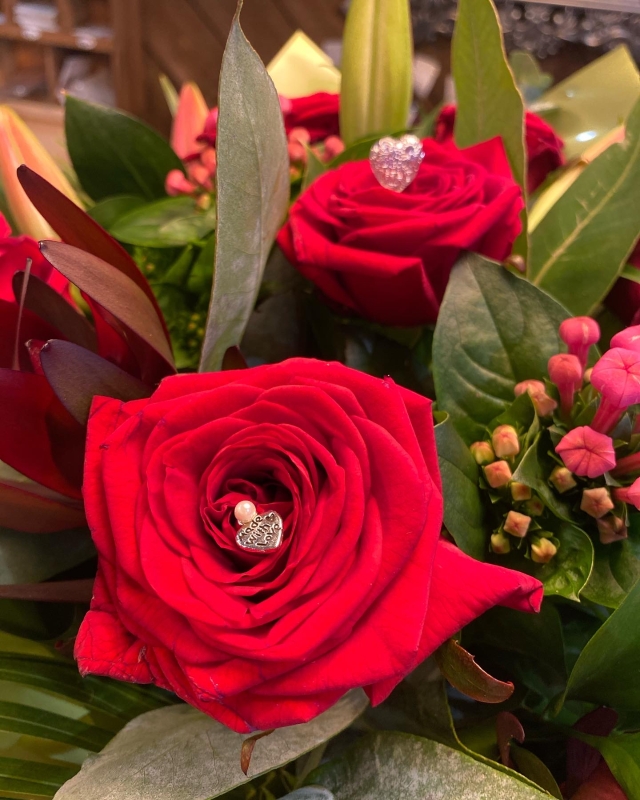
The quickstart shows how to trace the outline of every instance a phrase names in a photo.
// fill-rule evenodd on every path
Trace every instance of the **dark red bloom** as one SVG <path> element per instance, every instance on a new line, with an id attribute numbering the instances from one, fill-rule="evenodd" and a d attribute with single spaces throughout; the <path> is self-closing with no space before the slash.
<path id="1" fill-rule="evenodd" d="M 640 284 L 625 278 L 619 278 L 605 300 L 605 305 L 618 316 L 625 325 L 640 324 Z M 629 258 L 628 263 L 640 271 L 640 242 Z"/>
<path id="2" fill-rule="evenodd" d="M 89 424 L 84 490 L 87 515 L 100 558 L 93 604 L 81 627 L 75 653 L 81 671 L 164 687 L 239 732 L 272 728 L 310 720 L 337 701 L 350 688 L 364 686 L 373 703 L 380 703 L 403 677 L 460 628 L 497 603 L 529 611 L 539 609 L 543 589 L 536 580 L 521 573 L 474 561 L 441 537 L 442 499 L 430 400 L 395 385 L 335 363 L 298 359 L 251 369 L 175 376 L 164 381 L 150 399 L 126 403 L 97 397 Z M 272 509 L 283 518 L 283 545 L 272 553 L 249 553 L 236 545 L 235 505 L 249 498 L 261 514 Z"/>
<path id="3" fill-rule="evenodd" d="M 414 181 L 400 194 L 379 185 L 368 161 L 350 162 L 319 177 L 291 208 L 289 219 L 277 239 L 287 258 L 333 302 L 367 319 L 386 325 L 411 326 L 435 322 L 453 265 L 463 250 L 472 250 L 495 260 L 505 259 L 521 229 L 519 215 L 523 207 L 520 188 L 514 183 L 501 140 L 497 139 L 460 151 L 453 143 L 441 144 L 424 140 L 425 157 Z"/>

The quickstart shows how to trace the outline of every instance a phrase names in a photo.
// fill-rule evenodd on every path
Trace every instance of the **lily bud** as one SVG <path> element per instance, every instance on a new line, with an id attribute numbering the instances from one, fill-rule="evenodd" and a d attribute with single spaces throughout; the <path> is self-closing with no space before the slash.
<path id="1" fill-rule="evenodd" d="M 588 426 L 583 426 L 574 429 L 564 436 L 556 447 L 556 451 L 561 457 L 567 468 L 576 475 L 592 478 L 599 477 L 615 467 L 616 459 L 612 440 L 609 436 L 599 433 Z"/>
<path id="2" fill-rule="evenodd" d="M 517 455 L 520 451 L 520 445 L 517 432 L 513 426 L 507 425 L 500 425 L 492 432 L 492 443 L 495 454 L 500 458 L 507 458 Z"/>
<path id="3" fill-rule="evenodd" d="M 503 526 L 504 531 L 509 534 L 518 538 L 524 538 L 527 534 L 531 521 L 531 517 L 520 513 L 516 511 L 509 511 L 505 522 Z"/>
<path id="4" fill-rule="evenodd" d="M 548 363 L 548 369 L 551 380 L 557 386 L 560 396 L 562 414 L 568 416 L 573 406 L 575 393 L 582 385 L 583 368 L 581 363 L 577 356 L 569 354 L 559 354 L 551 357 Z"/>
<path id="5" fill-rule="evenodd" d="M 591 384 L 601 393 L 601 403 L 590 426 L 597 430 L 606 433 L 613 429 L 626 409 L 630 406 L 640 402 L 640 352 L 617 347 L 607 351 L 599 360 L 594 367 L 591 376 Z"/>
<path id="6" fill-rule="evenodd" d="M 487 442 L 476 442 L 470 445 L 470 450 L 477 464 L 481 466 L 492 463 L 495 459 L 495 454 L 491 445 Z"/>
<path id="7" fill-rule="evenodd" d="M 195 83 L 189 82 L 183 85 L 180 93 L 177 110 L 173 122 L 171 134 L 171 146 L 181 160 L 186 160 L 199 153 L 202 147 L 197 140 L 204 128 L 209 112 L 208 106 L 201 92 Z"/>
<path id="8" fill-rule="evenodd" d="M 492 552 L 502 555 L 503 554 L 507 554 L 511 549 L 511 543 L 508 536 L 506 536 L 501 532 L 499 531 L 491 535 L 491 548 Z"/>
<path id="9" fill-rule="evenodd" d="M 532 498 L 532 491 L 530 487 L 525 484 L 518 482 L 512 482 L 510 485 L 510 489 L 512 497 L 515 502 L 523 502 Z"/>
<path id="10" fill-rule="evenodd" d="M 627 528 L 622 519 L 613 515 L 608 515 L 601 519 L 597 520 L 597 525 L 599 532 L 600 542 L 605 545 L 628 538 L 628 533 Z"/>
<path id="11" fill-rule="evenodd" d="M 617 488 L 613 490 L 613 492 L 615 499 L 632 505 L 640 511 L 640 478 L 637 478 L 631 486 L 623 488 Z"/>
<path id="12" fill-rule="evenodd" d="M 614 508 L 614 504 L 611 499 L 608 489 L 604 487 L 597 487 L 599 488 L 585 489 L 583 493 L 580 508 L 585 512 L 596 519 L 599 519 L 603 517 Z"/>
<path id="13" fill-rule="evenodd" d="M 485 477 L 490 487 L 495 489 L 504 487 L 510 483 L 512 476 L 511 469 L 506 461 L 496 461 L 484 467 L 484 471 Z"/>
<path id="14" fill-rule="evenodd" d="M 549 538 L 539 538 L 541 539 L 534 540 L 531 545 L 531 558 L 535 563 L 544 564 L 549 563 L 555 556 L 557 554 L 558 548 Z"/>
<path id="15" fill-rule="evenodd" d="M 600 329 L 598 323 L 593 319 L 586 316 L 570 318 L 562 322 L 559 329 L 560 338 L 568 345 L 569 353 L 577 357 L 583 369 L 586 366 L 590 347 L 598 342 L 600 338 Z"/>
<path id="16" fill-rule="evenodd" d="M 523 507 L 527 514 L 531 516 L 541 516 L 544 512 L 545 507 L 543 501 L 538 497 L 533 497 L 525 503 Z"/>
<path id="17" fill-rule="evenodd" d="M 577 486 L 577 484 L 570 470 L 565 467 L 557 466 L 552 471 L 549 479 L 558 492 L 562 494 Z"/>

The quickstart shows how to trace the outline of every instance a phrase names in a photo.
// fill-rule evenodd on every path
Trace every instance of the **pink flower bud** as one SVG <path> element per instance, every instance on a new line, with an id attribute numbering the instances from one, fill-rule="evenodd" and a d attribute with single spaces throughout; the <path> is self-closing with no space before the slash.
<path id="1" fill-rule="evenodd" d="M 556 556 L 559 547 L 547 538 L 539 538 L 541 539 L 534 540 L 531 545 L 531 558 L 535 563 L 544 564 L 548 563 Z"/>
<path id="2" fill-rule="evenodd" d="M 510 552 L 511 548 L 511 543 L 508 536 L 506 536 L 501 532 L 499 531 L 491 535 L 491 551 L 501 555 Z"/>
<path id="3" fill-rule="evenodd" d="M 583 368 L 586 366 L 590 346 L 596 344 L 600 338 L 600 329 L 598 324 L 594 319 L 584 316 L 571 318 L 562 322 L 559 329 L 559 333 L 562 340 L 567 344 L 570 354 L 575 355 L 579 360 Z"/>
<path id="4" fill-rule="evenodd" d="M 328 162 L 332 160 L 345 151 L 345 144 L 339 137 L 334 135 L 335 136 L 329 136 L 324 142 L 324 160 Z"/>
<path id="5" fill-rule="evenodd" d="M 557 402 L 544 391 L 540 392 L 530 392 L 531 399 L 538 416 L 542 418 L 551 416 L 557 407 Z"/>
<path id="6" fill-rule="evenodd" d="M 591 376 L 591 384 L 602 394 L 600 405 L 591 424 L 593 428 L 606 433 L 613 429 L 628 406 L 640 402 L 640 352 L 621 348 L 613 348 L 603 355 L 593 368 Z"/>
<path id="7" fill-rule="evenodd" d="M 598 488 L 586 489 L 583 492 L 580 508 L 594 518 L 599 519 L 603 517 L 614 508 L 614 504 L 606 487 L 599 487 Z"/>
<path id="8" fill-rule="evenodd" d="M 572 472 L 577 475 L 593 478 L 603 475 L 614 467 L 616 462 L 612 438 L 598 432 L 587 426 L 583 426 L 574 429 L 564 436 L 556 447 L 556 451 L 561 457 L 567 468 Z"/>
<path id="9" fill-rule="evenodd" d="M 636 325 L 627 328 L 615 335 L 611 340 L 610 346 L 613 348 L 622 348 L 636 351 L 640 351 L 640 325 Z"/>
<path id="10" fill-rule="evenodd" d="M 492 463 L 495 459 L 495 455 L 491 445 L 487 442 L 477 442 L 470 445 L 470 450 L 477 464 L 481 466 Z"/>
<path id="11" fill-rule="evenodd" d="M 616 478 L 629 475 L 640 472 L 640 452 L 637 452 L 622 458 L 618 460 L 615 468 L 611 472 L 612 476 Z"/>
<path id="12" fill-rule="evenodd" d="M 486 480 L 490 487 L 495 489 L 504 487 L 510 483 L 512 476 L 511 469 L 506 461 L 497 461 L 484 467 L 484 472 Z"/>
<path id="13" fill-rule="evenodd" d="M 289 158 L 292 163 L 306 164 L 308 158 L 308 154 L 306 148 L 298 142 L 289 142 L 288 149 Z"/>
<path id="14" fill-rule="evenodd" d="M 531 517 L 513 510 L 509 511 L 503 527 L 505 532 L 518 538 L 524 538 L 527 534 L 531 521 Z"/>
<path id="15" fill-rule="evenodd" d="M 615 499 L 635 506 L 640 511 L 640 478 L 637 478 L 631 486 L 623 488 L 617 488 L 613 490 L 613 492 Z"/>
<path id="16" fill-rule="evenodd" d="M 574 478 L 572 473 L 566 467 L 556 466 L 552 472 L 549 479 L 558 492 L 562 494 L 577 486 L 577 483 Z"/>
<path id="17" fill-rule="evenodd" d="M 507 425 L 500 425 L 492 432 L 492 443 L 495 454 L 500 458 L 507 458 L 516 455 L 520 452 L 520 445 L 517 432 L 513 426 Z"/>
<path id="18" fill-rule="evenodd" d="M 543 382 L 538 380 L 530 379 L 531 380 L 526 380 L 519 383 L 514 387 L 514 395 L 517 397 L 528 391 L 530 395 L 533 392 L 545 392 L 546 388 Z"/>
<path id="19" fill-rule="evenodd" d="M 187 172 L 191 181 L 209 192 L 213 191 L 213 183 L 211 179 L 209 170 L 202 164 L 198 162 L 192 162 L 187 165 Z"/>
<path id="20" fill-rule="evenodd" d="M 523 507 L 527 514 L 531 516 L 541 516 L 544 512 L 545 505 L 539 497 L 533 497 L 525 503 Z"/>
<path id="21" fill-rule="evenodd" d="M 518 482 L 512 482 L 510 485 L 510 490 L 512 498 L 515 502 L 521 502 L 529 500 L 532 498 L 532 491 L 530 487 L 525 484 Z"/>
<path id="22" fill-rule="evenodd" d="M 289 143 L 297 143 L 303 145 L 308 145 L 311 141 L 311 137 L 310 133 L 306 128 L 300 127 L 296 127 L 291 130 L 288 135 L 288 139 Z"/>
<path id="23" fill-rule="evenodd" d="M 599 532 L 600 542 L 605 545 L 628 538 L 628 533 L 627 528 L 622 519 L 613 515 L 608 515 L 601 519 L 597 520 L 597 525 Z"/>
<path id="24" fill-rule="evenodd" d="M 182 171 L 176 169 L 170 171 L 167 176 L 165 182 L 165 190 L 169 196 L 190 195 L 198 188 L 186 178 Z"/>
<path id="25" fill-rule="evenodd" d="M 581 387 L 583 371 L 581 363 L 577 356 L 569 354 L 560 354 L 550 357 L 548 364 L 548 369 L 551 380 L 558 388 L 560 396 L 562 413 L 568 417 L 573 406 L 575 392 Z"/>

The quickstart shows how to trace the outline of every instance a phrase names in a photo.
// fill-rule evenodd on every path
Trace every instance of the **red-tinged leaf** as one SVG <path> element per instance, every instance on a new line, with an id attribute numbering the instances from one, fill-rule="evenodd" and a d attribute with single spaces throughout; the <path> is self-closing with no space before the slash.
<path id="1" fill-rule="evenodd" d="M 0 599 L 8 599 L 41 602 L 70 603 L 89 603 L 92 598 L 94 579 L 80 579 L 78 580 L 24 584 L 0 585 Z"/>
<path id="2" fill-rule="evenodd" d="M 480 702 L 489 703 L 500 703 L 506 701 L 512 694 L 515 686 L 510 682 L 503 682 L 494 678 L 477 665 L 473 657 L 452 638 L 438 649 L 435 654 L 435 658 L 442 673 L 449 683 L 464 694 Z"/>
<path id="3" fill-rule="evenodd" d="M 97 257 L 64 243 L 49 241 L 40 244 L 43 255 L 67 278 L 122 323 L 130 331 L 129 343 L 141 366 L 141 377 L 146 382 L 152 383 L 175 371 L 172 355 L 159 318 L 149 299 L 133 281 L 114 267 Z"/>
<path id="4" fill-rule="evenodd" d="M 64 242 L 87 252 L 109 263 L 133 281 L 146 295 L 155 309 L 168 342 L 169 337 L 160 308 L 149 284 L 131 257 L 124 248 L 86 213 L 42 177 L 23 164 L 18 169 L 18 177 L 24 190 L 35 207 L 57 233 Z"/>
<path id="5" fill-rule="evenodd" d="M 44 376 L 0 368 L 0 460 L 28 478 L 66 497 L 81 499 L 80 491 L 84 434 L 83 430 L 58 401 Z"/>
<path id="6" fill-rule="evenodd" d="M 69 504 L 23 490 L 19 488 L 0 483 L 0 526 L 31 533 L 45 534 L 79 527 L 85 524 L 85 516 L 81 503 Z"/>
<path id="7" fill-rule="evenodd" d="M 501 760 L 504 765 L 508 767 L 512 767 L 512 763 L 510 755 L 511 742 L 514 740 L 521 744 L 525 741 L 525 732 L 520 722 L 512 713 L 506 712 L 502 712 L 497 715 L 496 722 L 496 727 L 497 741 Z"/>
<path id="8" fill-rule="evenodd" d="M 584 784 L 582 784 L 576 793 L 567 796 L 574 800 L 627 800 L 627 796 L 617 781 L 604 761 L 601 761 L 595 770 Z"/>
<path id="9" fill-rule="evenodd" d="M 266 731 L 255 734 L 243 740 L 241 749 L 240 764 L 242 771 L 247 776 L 250 765 L 251 758 L 257 741 L 273 733 L 275 729 L 271 729 Z"/>
<path id="10" fill-rule="evenodd" d="M 98 354 L 102 357 L 118 366 L 125 371 L 136 377 L 140 377 L 140 366 L 129 345 L 127 331 L 116 318 L 84 293 L 82 297 L 89 307 L 92 314 L 96 331 L 98 346 Z"/>
<path id="11" fill-rule="evenodd" d="M 43 281 L 31 274 L 29 278 L 25 300 L 25 307 L 41 319 L 56 328 L 64 338 L 94 352 L 97 348 L 96 334 L 89 321 L 58 293 Z M 17 302 L 21 296 L 25 272 L 17 272 L 13 278 L 13 289 Z"/>
<path id="12" fill-rule="evenodd" d="M 224 371 L 242 369 L 248 368 L 247 363 L 239 348 L 236 345 L 227 349 L 223 358 L 221 369 Z"/>
<path id="13" fill-rule="evenodd" d="M 73 417 L 82 425 L 87 424 L 92 400 L 97 395 L 111 397 L 126 401 L 149 396 L 151 391 L 148 386 L 99 356 L 72 343 L 58 340 L 49 340 L 40 350 L 40 362 L 47 380 L 60 401 Z"/>
<path id="14" fill-rule="evenodd" d="M 567 790 L 570 796 L 590 777 L 602 759 L 601 753 L 592 746 L 575 738 L 569 738 L 567 744 Z M 595 736 L 608 737 L 616 726 L 618 721 L 618 714 L 615 710 L 604 707 L 600 707 L 583 716 L 574 726 L 577 731 Z"/>

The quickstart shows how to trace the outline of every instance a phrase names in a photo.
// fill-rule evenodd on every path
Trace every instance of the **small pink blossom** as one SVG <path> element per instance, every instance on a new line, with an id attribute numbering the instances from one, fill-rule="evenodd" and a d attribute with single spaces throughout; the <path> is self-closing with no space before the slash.
<path id="1" fill-rule="evenodd" d="M 600 338 L 600 329 L 598 324 L 594 319 L 584 316 L 567 319 L 562 322 L 559 329 L 559 333 L 562 340 L 567 344 L 570 354 L 575 355 L 581 362 L 583 369 L 586 365 L 590 346 L 596 344 Z"/>
<path id="2" fill-rule="evenodd" d="M 640 325 L 636 325 L 627 328 L 624 330 L 616 334 L 611 340 L 611 348 L 622 348 L 636 351 L 640 351 Z"/>
<path id="3" fill-rule="evenodd" d="M 611 405 L 615 405 L 618 409 L 624 409 L 633 404 L 640 402 L 640 352 L 624 348 L 615 347 L 604 354 L 593 368 L 591 375 L 591 383 Z"/>
<path id="4" fill-rule="evenodd" d="M 551 380 L 557 387 L 559 391 L 561 403 L 561 410 L 566 417 L 573 407 L 575 392 L 582 386 L 583 368 L 579 359 L 576 355 L 568 354 L 560 354 L 550 357 L 548 364 L 548 369 Z"/>
<path id="5" fill-rule="evenodd" d="M 504 487 L 510 483 L 512 476 L 511 470 L 507 462 L 503 460 L 501 461 L 497 461 L 484 467 L 484 472 L 486 480 L 490 487 L 495 489 Z"/>
<path id="6" fill-rule="evenodd" d="M 574 429 L 565 436 L 556 447 L 556 451 L 562 458 L 567 468 L 574 474 L 591 478 L 599 477 L 615 467 L 616 459 L 612 440 L 609 436 L 599 433 L 586 425 Z"/>
<path id="7" fill-rule="evenodd" d="M 517 397 L 526 392 L 530 394 L 534 392 L 545 392 L 545 385 L 541 380 L 529 379 L 516 384 L 514 388 L 514 395 Z"/>
<path id="8" fill-rule="evenodd" d="M 637 478 L 631 486 L 623 488 L 618 488 L 614 489 L 614 495 L 615 499 L 633 505 L 640 511 L 640 478 Z"/>
<path id="9" fill-rule="evenodd" d="M 580 508 L 595 519 L 599 519 L 603 517 L 614 508 L 614 504 L 606 487 L 598 487 L 591 489 L 584 489 Z"/>

